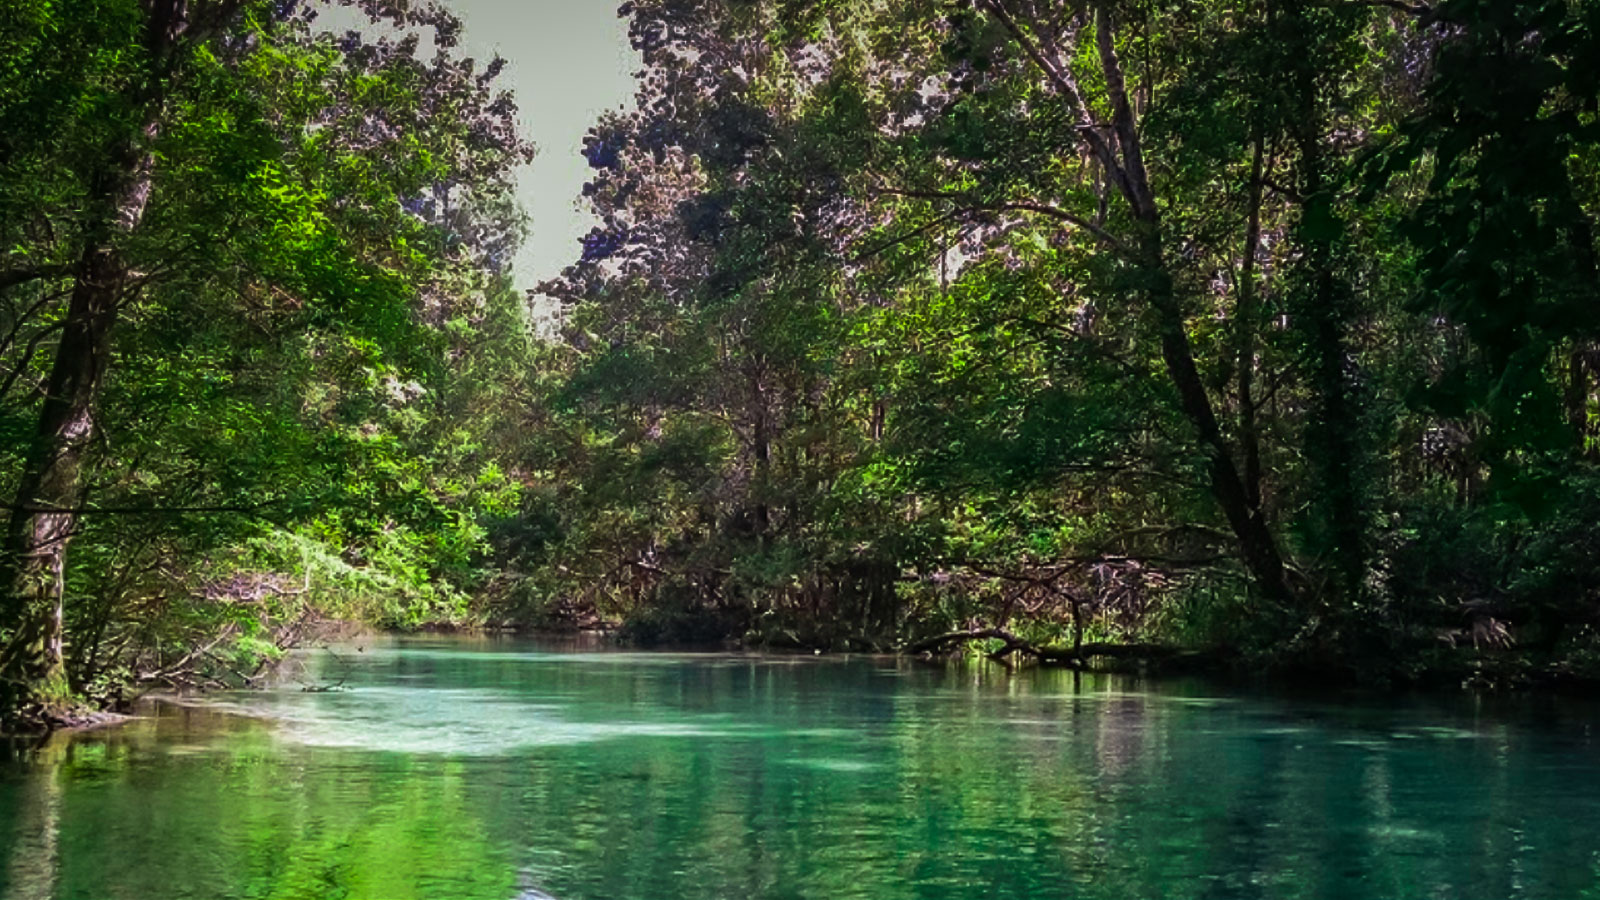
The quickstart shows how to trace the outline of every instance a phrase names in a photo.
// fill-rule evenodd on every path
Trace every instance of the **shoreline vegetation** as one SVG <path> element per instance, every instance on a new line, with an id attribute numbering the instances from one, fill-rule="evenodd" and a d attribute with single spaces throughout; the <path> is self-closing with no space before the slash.
<path id="1" fill-rule="evenodd" d="M 344 681 L 307 681 L 281 668 L 293 652 L 308 653 L 363 645 L 377 639 L 430 634 L 577 642 L 589 648 L 675 652 L 739 652 L 896 657 L 933 663 L 957 659 L 986 660 L 1013 672 L 1033 666 L 1058 667 L 1086 673 L 1125 674 L 1157 678 L 1198 676 L 1225 688 L 1395 692 L 1421 690 L 1442 695 L 1464 691 L 1513 694 L 1531 691 L 1589 697 L 1600 684 L 1600 670 L 1581 670 L 1556 659 L 1467 651 L 1442 654 L 1401 674 L 1362 672 L 1351 659 L 1265 666 L 1228 648 L 1200 648 L 1158 643 L 1091 642 L 1075 645 L 1036 644 L 1005 628 L 978 627 L 944 632 L 899 645 L 885 645 L 855 638 L 830 647 L 764 638 L 760 643 L 732 638 L 689 641 L 643 641 L 628 637 L 627 623 L 583 621 L 533 627 L 510 623 L 424 622 L 405 630 L 381 629 L 360 621 L 318 620 L 248 676 L 234 669 L 168 672 L 166 679 L 94 704 L 80 703 L 47 710 L 18 730 L 0 731 L 0 737 L 22 737 L 61 730 L 73 732 L 114 726 L 126 721 L 140 700 L 202 696 L 215 690 L 260 689 L 292 682 L 312 693 L 341 690 Z"/>
<path id="2" fill-rule="evenodd" d="M 515 287 L 511 262 L 529 224 L 514 200 L 517 169 L 532 157 L 498 59 L 468 59 L 449 5 L 425 0 L 13 0 L 0 22 L 0 732 L 23 730 L 118 703 L 151 685 L 251 685 L 328 619 L 402 631 L 434 626 L 611 627 L 622 642 L 986 654 L 1016 664 L 1211 666 L 1226 674 L 1360 684 L 1563 688 L 1600 679 L 1600 29 L 1595 1 L 1441 0 L 1432 4 L 1243 0 L 1206 4 L 981 0 L 900 4 L 633 0 L 620 8 L 641 64 L 637 107 L 601 115 L 583 142 L 594 227 L 563 274 L 529 292 Z M 371 27 L 335 30 L 317 17 L 332 8 Z"/>
<path id="3" fill-rule="evenodd" d="M 1437 657 L 1402 674 L 1361 672 L 1352 659 L 1328 660 L 1322 664 L 1265 666 L 1228 648 L 1198 648 L 1156 643 L 1091 642 L 1078 645 L 1037 645 L 1004 628 L 972 628 L 941 633 L 897 646 L 848 639 L 828 649 L 805 643 L 764 640 L 761 644 L 733 639 L 643 643 L 628 637 L 625 623 L 547 625 L 536 628 L 513 624 L 425 623 L 403 631 L 375 629 L 362 622 L 317 621 L 311 635 L 248 677 L 232 672 L 202 676 L 195 672 L 117 699 L 112 708 L 81 707 L 57 711 L 18 736 L 38 731 L 91 729 L 119 724 L 141 699 L 202 696 L 215 690 L 258 689 L 292 682 L 308 693 L 338 691 L 344 681 L 307 681 L 279 668 L 293 651 L 312 654 L 337 646 L 344 650 L 382 638 L 436 635 L 576 642 L 589 649 L 798 654 L 807 656 L 862 655 L 918 660 L 930 663 L 960 659 L 992 661 L 1013 672 L 1035 666 L 1058 667 L 1081 672 L 1163 678 L 1199 676 L 1221 687 L 1326 692 L 1410 692 L 1418 690 L 1441 695 L 1466 691 L 1507 695 L 1533 691 L 1557 695 L 1590 696 L 1600 684 L 1600 671 L 1581 671 L 1561 661 L 1464 651 Z"/>

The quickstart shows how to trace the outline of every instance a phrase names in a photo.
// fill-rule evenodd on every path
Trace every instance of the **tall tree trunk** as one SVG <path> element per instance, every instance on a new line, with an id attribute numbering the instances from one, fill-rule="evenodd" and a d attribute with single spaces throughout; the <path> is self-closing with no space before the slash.
<path id="1" fill-rule="evenodd" d="M 1591 424 L 1588 409 L 1591 394 L 1590 375 L 1594 368 L 1596 344 L 1591 337 L 1574 339 L 1569 352 L 1565 403 L 1568 421 L 1576 436 L 1578 454 L 1593 459 L 1597 449 L 1593 444 L 1594 430 Z M 1565 204 L 1565 212 L 1568 223 L 1569 241 L 1585 281 L 1590 285 L 1600 284 L 1600 261 L 1597 257 L 1592 222 L 1579 203 Z M 1568 180 L 1568 197 L 1577 195 L 1569 176 Z"/>
<path id="2" fill-rule="evenodd" d="M 100 230 L 104 238 L 88 242 L 77 264 L 67 316 L 54 359 L 33 440 L 25 460 L 3 545 L 4 568 L 1 582 L 7 590 L 0 618 L 9 634 L 0 662 L 0 677 L 46 695 L 63 693 L 63 596 L 66 550 L 79 522 L 76 510 L 83 502 L 84 458 L 95 434 L 97 397 L 110 357 L 110 334 L 130 275 L 117 244 L 140 224 L 150 191 L 153 159 L 142 147 L 129 154 L 130 161 L 106 180 L 112 226 Z M 147 137 L 154 135 L 154 122 L 147 128 Z"/>
<path id="3" fill-rule="evenodd" d="M 766 374 L 765 366 L 759 366 L 751 373 L 751 391 L 754 409 L 752 436 L 753 473 L 751 488 L 755 500 L 754 509 L 754 530 L 763 545 L 768 541 L 771 521 L 771 511 L 767 496 L 770 488 L 771 442 L 770 424 L 771 414 L 769 393 L 765 384 Z"/>
<path id="4" fill-rule="evenodd" d="M 150 116 L 139 136 L 112 151 L 93 185 L 97 195 L 83 248 L 72 272 L 73 288 L 32 441 L 28 447 L 0 551 L 0 636 L 0 714 L 8 713 L 30 697 L 52 704 L 68 696 L 64 667 L 64 578 L 67 548 L 76 530 L 84 495 L 85 457 L 96 433 L 96 402 L 110 359 L 110 335 L 131 276 L 120 248 L 142 221 L 152 188 L 154 158 L 150 145 L 159 128 L 158 80 L 153 78 L 133 91 Z M 175 34 L 171 18 L 149 29 L 153 49 Z"/>
<path id="5" fill-rule="evenodd" d="M 1564 399 L 1567 420 L 1576 438 L 1579 455 L 1587 454 L 1589 439 L 1588 410 L 1589 390 L 1586 361 L 1587 349 L 1581 341 L 1574 341 L 1570 349 L 1565 351 L 1566 373 Z"/>
<path id="6" fill-rule="evenodd" d="M 239 7 L 239 0 L 139 0 L 143 18 L 143 72 L 125 85 L 127 106 L 143 113 L 143 128 L 109 148 L 92 182 L 82 249 L 72 272 L 74 284 L 32 442 L 27 451 L 0 552 L 0 687 L 0 716 L 9 716 L 25 700 L 61 701 L 68 695 L 63 663 L 64 579 L 67 548 L 77 528 L 84 496 L 85 458 L 96 432 L 96 402 L 110 359 L 110 336 L 131 277 L 122 249 L 143 220 L 153 185 L 153 142 L 159 131 L 163 108 L 178 59 L 179 42 L 204 40 L 203 34 L 225 27 Z"/>
<path id="7" fill-rule="evenodd" d="M 1260 295 L 1256 281 L 1256 259 L 1261 245 L 1261 211 L 1265 171 L 1265 143 L 1259 132 L 1254 139 L 1248 189 L 1248 213 L 1245 242 L 1238 281 L 1238 299 L 1235 312 L 1239 442 L 1241 446 L 1244 484 L 1247 498 L 1254 509 L 1259 510 L 1262 503 L 1261 489 L 1262 475 L 1254 384 L 1256 365 L 1256 330 L 1259 324 Z"/>

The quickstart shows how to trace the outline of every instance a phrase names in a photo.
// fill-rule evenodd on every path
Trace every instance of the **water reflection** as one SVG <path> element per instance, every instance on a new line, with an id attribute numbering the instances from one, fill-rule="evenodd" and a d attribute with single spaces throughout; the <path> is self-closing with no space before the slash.
<path id="1" fill-rule="evenodd" d="M 59 846 L 61 797 L 60 764 L 70 746 L 67 742 L 53 741 L 38 747 L 28 753 L 33 775 L 15 788 L 14 803 L 4 803 L 8 793 L 0 794 L 0 808 L 11 806 L 17 811 L 15 842 L 7 855 L 4 882 L 7 888 L 5 896 L 19 900 L 49 900 L 57 895 L 60 858 Z"/>
<path id="2" fill-rule="evenodd" d="M 585 900 L 643 898 L 1235 898 L 1600 898 L 1600 755 L 1592 710 L 1530 704 L 1500 714 L 1477 709 L 1289 702 L 1054 672 L 1010 674 L 993 667 L 939 667 L 871 659 L 549 652 L 506 642 L 397 642 L 310 659 L 314 677 L 345 672 L 348 691 L 284 691 L 208 698 L 202 706 L 160 706 L 128 726 L 57 741 L 0 771 L 1 896 L 25 898 L 494 898 Z"/>

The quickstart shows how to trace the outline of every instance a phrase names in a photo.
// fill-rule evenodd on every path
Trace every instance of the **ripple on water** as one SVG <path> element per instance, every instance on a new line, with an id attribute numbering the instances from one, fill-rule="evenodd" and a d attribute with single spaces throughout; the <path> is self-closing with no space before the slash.
<path id="1" fill-rule="evenodd" d="M 1419 740 L 1430 739 L 1453 740 L 1475 740 L 1484 737 L 1482 733 L 1467 729 L 1442 726 L 1420 726 L 1392 732 L 1389 736 L 1393 739 L 1404 740 Z"/>

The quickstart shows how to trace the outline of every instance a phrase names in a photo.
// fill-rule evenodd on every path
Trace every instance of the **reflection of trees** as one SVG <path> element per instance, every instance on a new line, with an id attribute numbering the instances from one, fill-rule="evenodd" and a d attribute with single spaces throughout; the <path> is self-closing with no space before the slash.
<path id="1" fill-rule="evenodd" d="M 305 750 L 286 759 L 262 723 L 198 710 L 166 708 L 158 718 L 72 741 L 59 775 L 33 772 L 28 785 L 65 785 L 65 799 L 50 806 L 29 795 L 22 814 L 36 819 L 45 811 L 59 810 L 63 863 L 58 895 L 49 891 L 5 896 L 166 898 L 180 896 L 270 898 L 382 897 L 387 898 L 507 898 L 514 895 L 515 872 L 490 840 L 483 822 L 498 810 L 493 788 L 474 781 L 471 762 L 441 758 Z"/>
<path id="2" fill-rule="evenodd" d="M 319 898 L 333 896 L 386 898 L 459 897 L 507 898 L 515 894 L 515 874 L 491 844 L 482 818 L 495 807 L 481 790 L 473 790 L 470 764 L 459 759 L 396 757 L 370 760 L 377 765 L 349 777 L 310 783 L 291 813 L 296 827 L 285 830 L 297 837 L 282 853 L 289 864 L 278 873 L 271 897 Z M 260 836 L 270 840 L 279 823 L 261 822 Z"/>
<path id="3" fill-rule="evenodd" d="M 0 894 L 15 900 L 49 900 L 55 896 L 60 872 L 60 812 L 62 791 L 59 771 L 62 759 L 70 750 L 70 742 L 58 735 L 25 755 L 32 768 L 18 793 L 18 810 L 9 837 L 12 841 L 0 887 Z"/>
<path id="4" fill-rule="evenodd" d="M 1556 818 L 1553 809 L 1600 809 L 1600 791 L 1572 748 L 1557 753 L 1523 729 L 1478 724 L 1465 736 L 1415 725 L 1419 717 L 1176 696 L 1103 676 L 896 664 L 884 667 L 724 659 L 541 665 L 439 658 L 394 664 L 456 690 L 515 684 L 528 703 L 559 698 L 568 721 L 704 724 L 701 736 L 634 736 L 526 750 L 513 757 L 466 758 L 283 746 L 259 723 L 190 709 L 68 742 L 0 805 L 18 802 L 19 835 L 6 866 L 4 896 L 318 898 L 335 896 L 506 900 L 535 888 L 561 900 L 870 898 L 877 900 L 1205 898 L 1582 897 L 1600 881 L 1586 820 Z M 53 852 L 32 836 L 60 835 Z"/>

